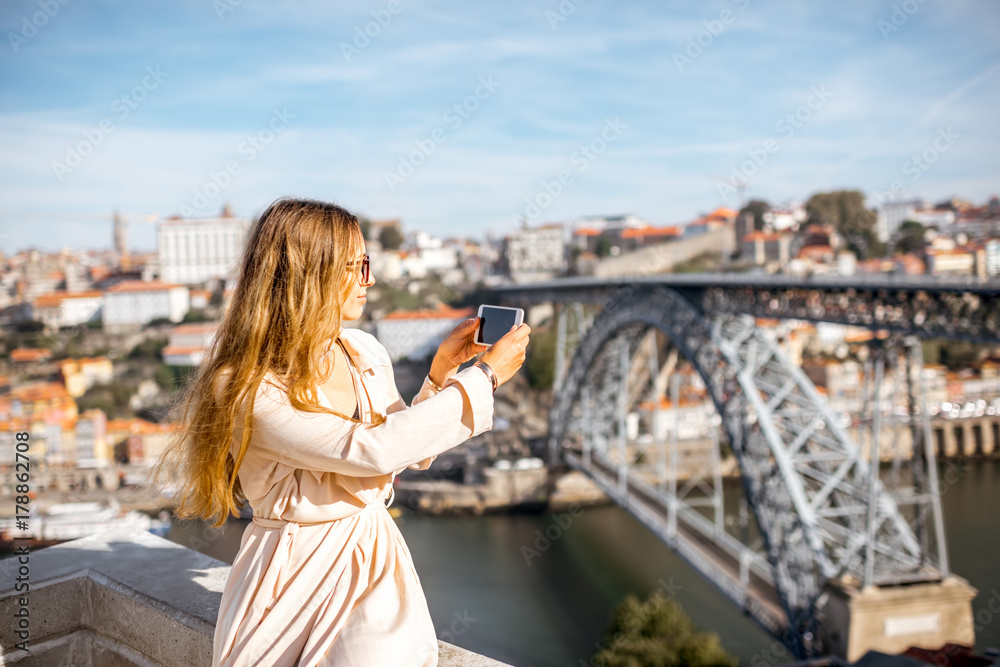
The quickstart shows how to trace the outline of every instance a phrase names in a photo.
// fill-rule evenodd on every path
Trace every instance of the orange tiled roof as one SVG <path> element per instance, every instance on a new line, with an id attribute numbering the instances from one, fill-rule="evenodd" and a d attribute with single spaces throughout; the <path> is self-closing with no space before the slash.
<path id="1" fill-rule="evenodd" d="M 168 346 L 163 348 L 162 353 L 163 356 L 184 355 L 190 354 L 196 352 L 204 352 L 205 348 L 201 346 Z"/>
<path id="2" fill-rule="evenodd" d="M 589 228 L 585 227 L 583 228 L 579 228 L 574 231 L 574 235 L 581 236 L 596 236 L 601 234 L 601 230 L 594 228 Z"/>
<path id="3" fill-rule="evenodd" d="M 622 238 L 632 238 L 648 236 L 681 236 L 682 232 L 680 228 L 676 226 L 657 227 L 649 226 L 639 228 L 627 228 L 621 233 Z"/>
<path id="4" fill-rule="evenodd" d="M 762 241 L 766 242 L 771 241 L 776 241 L 781 239 L 783 235 L 776 233 L 767 233 L 758 231 L 747 234 L 743 238 L 743 242 L 751 242 Z"/>
<path id="5" fill-rule="evenodd" d="M 54 398 L 71 398 L 62 382 L 40 382 L 13 388 L 7 397 L 28 401 L 49 399 Z"/>
<path id="6" fill-rule="evenodd" d="M 737 216 L 737 212 L 731 209 L 724 207 L 720 207 L 706 217 L 713 218 L 732 218 Z"/>
<path id="7" fill-rule="evenodd" d="M 102 296 L 102 292 L 98 290 L 88 290 L 80 292 L 73 292 L 59 291 L 42 295 L 36 298 L 34 305 L 37 307 L 49 307 L 58 306 L 64 299 L 81 298 L 98 298 Z"/>
<path id="8" fill-rule="evenodd" d="M 44 360 L 52 357 L 52 351 L 45 348 L 18 348 L 11 351 L 10 358 L 12 362 L 31 362 Z"/>
<path id="9" fill-rule="evenodd" d="M 812 245 L 801 248 L 796 258 L 806 258 L 821 257 L 834 254 L 833 248 L 828 245 Z"/>
<path id="10" fill-rule="evenodd" d="M 147 434 L 169 432 L 177 429 L 177 425 L 173 423 L 156 423 L 138 418 L 131 419 L 114 419 L 107 422 L 106 430 L 109 432 L 116 431 L 125 431 L 136 434 Z"/>
<path id="11" fill-rule="evenodd" d="M 147 291 L 162 291 L 182 286 L 177 284 L 166 283 L 159 281 L 126 280 L 118 283 L 108 288 L 107 292 L 112 293 L 128 292 Z"/>
<path id="12" fill-rule="evenodd" d="M 698 400 L 682 398 L 678 402 L 678 407 L 686 407 L 699 406 L 704 404 L 705 400 Z M 651 400 L 643 401 L 638 404 L 639 409 L 644 410 L 651 410 L 656 409 L 657 403 Z M 671 409 L 673 405 L 672 401 L 665 397 L 661 396 L 658 403 L 659 409 Z"/>
<path id="13" fill-rule="evenodd" d="M 172 335 L 177 334 L 186 334 L 207 333 L 215 331 L 218 326 L 218 322 L 204 322 L 200 323 L 194 323 L 182 324 L 174 327 L 168 332 Z"/>

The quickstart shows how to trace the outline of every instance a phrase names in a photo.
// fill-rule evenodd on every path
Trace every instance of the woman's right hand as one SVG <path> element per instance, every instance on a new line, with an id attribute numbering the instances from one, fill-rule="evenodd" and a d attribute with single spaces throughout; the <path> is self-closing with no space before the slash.
<path id="1" fill-rule="evenodd" d="M 510 379 L 518 370 L 524 362 L 526 357 L 526 348 L 529 341 L 530 327 L 525 322 L 514 329 L 514 327 L 483 353 L 480 359 L 490 366 L 497 378 L 498 386 Z"/>

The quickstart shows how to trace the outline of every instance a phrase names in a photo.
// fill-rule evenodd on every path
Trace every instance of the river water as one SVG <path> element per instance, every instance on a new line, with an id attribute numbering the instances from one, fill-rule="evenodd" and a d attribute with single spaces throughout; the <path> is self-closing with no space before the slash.
<path id="1" fill-rule="evenodd" d="M 611 608 L 630 592 L 643 596 L 659 588 L 675 597 L 701 630 L 718 634 L 727 650 L 740 658 L 740 665 L 750 665 L 755 656 L 775 655 L 775 642 L 629 514 L 613 505 L 555 513 L 490 515 L 478 517 L 435 517 L 407 514 L 397 519 L 419 573 L 439 638 L 520 667 L 585 665 L 601 643 Z M 1000 646 L 1000 614 L 989 609 L 1000 609 L 1000 461 L 950 461 L 941 464 L 942 499 L 952 570 L 980 590 L 972 608 L 977 617 L 977 650 Z M 176 522 L 168 538 L 232 563 L 247 521 L 230 521 L 209 544 L 198 544 L 198 537 L 207 533 L 198 522 Z M 779 661 L 792 659 L 786 654 Z"/>

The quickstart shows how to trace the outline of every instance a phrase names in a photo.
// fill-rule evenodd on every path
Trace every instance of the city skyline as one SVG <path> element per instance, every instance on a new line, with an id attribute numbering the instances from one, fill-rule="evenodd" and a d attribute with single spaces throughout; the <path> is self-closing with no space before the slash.
<path id="1" fill-rule="evenodd" d="M 1000 143 L 994 110 L 1000 100 L 1000 12 L 987 3 L 886 3 L 804 8 L 791 3 L 722 2 L 693 8 L 644 2 L 613 8 L 582 2 L 480 6 L 461 14 L 454 3 L 375 2 L 349 8 L 313 4 L 299 12 L 248 1 L 134 6 L 113 2 L 74 3 L 7 2 L 0 10 L 7 45 L 2 50 L 4 156 L 0 236 L 3 250 L 111 247 L 111 216 L 116 208 L 131 220 L 128 245 L 139 251 L 155 250 L 155 219 L 171 216 L 214 217 L 227 202 L 237 215 L 250 218 L 279 195 L 330 199 L 372 219 L 401 218 L 407 227 L 446 237 L 510 233 L 521 216 L 531 224 L 603 214 L 634 213 L 659 225 L 686 222 L 719 206 L 738 207 L 740 194 L 777 203 L 839 188 L 861 189 L 872 206 L 898 182 L 897 198 L 943 199 L 956 195 L 981 203 L 1000 190 L 1000 167 L 992 157 Z"/>

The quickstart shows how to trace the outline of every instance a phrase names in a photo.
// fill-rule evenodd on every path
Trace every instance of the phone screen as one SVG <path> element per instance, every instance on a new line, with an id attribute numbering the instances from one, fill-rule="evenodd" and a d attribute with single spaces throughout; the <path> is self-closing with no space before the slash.
<path id="1" fill-rule="evenodd" d="M 517 311 L 510 309 L 487 307 L 482 308 L 480 337 L 479 342 L 489 345 L 496 343 L 501 337 L 507 333 L 516 322 Z"/>

